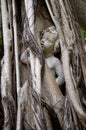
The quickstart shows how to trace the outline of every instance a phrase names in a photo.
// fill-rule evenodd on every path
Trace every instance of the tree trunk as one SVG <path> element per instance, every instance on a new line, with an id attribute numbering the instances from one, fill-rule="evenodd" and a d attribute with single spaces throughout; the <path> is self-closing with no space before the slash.
<path id="1" fill-rule="evenodd" d="M 4 55 L 1 63 L 2 67 L 1 78 L 1 92 L 2 102 L 4 113 L 4 121 L 3 130 L 54 130 L 70 130 L 68 129 L 75 130 L 85 130 L 86 128 L 86 67 L 86 53 L 83 46 L 83 41 L 81 37 L 79 24 L 75 13 L 71 5 L 70 0 L 47 0 L 43 1 L 39 0 L 35 1 L 31 0 L 32 1 L 24 0 L 19 1 L 15 0 L 1 0 L 2 16 L 3 33 L 3 37 Z M 47 27 L 55 26 L 56 30 L 58 34 L 58 41 L 54 47 L 56 51 L 59 43 L 60 51 L 60 59 L 62 63 L 65 81 L 65 84 L 61 86 L 62 88 L 56 83 L 55 78 L 46 62 L 40 42 L 41 42 L 41 37 L 40 35 L 43 30 L 47 30 Z"/>
<path id="2" fill-rule="evenodd" d="M 79 22 L 79 23 L 86 31 L 86 17 L 85 19 L 86 15 L 86 1 L 85 0 L 81 1 L 83 0 L 70 0 L 71 3 L 74 8 L 75 6 L 75 11 L 76 11 Z"/>

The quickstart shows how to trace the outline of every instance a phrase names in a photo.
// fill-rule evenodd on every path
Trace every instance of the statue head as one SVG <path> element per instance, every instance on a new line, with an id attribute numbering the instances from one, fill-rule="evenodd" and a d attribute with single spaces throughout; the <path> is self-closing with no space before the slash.
<path id="1" fill-rule="evenodd" d="M 54 47 L 56 42 L 58 38 L 58 34 L 56 29 L 55 26 L 51 26 L 49 27 L 45 30 L 42 31 L 41 38 L 41 44 L 43 51 L 43 52 L 46 58 L 47 57 L 48 57 L 54 54 Z"/>

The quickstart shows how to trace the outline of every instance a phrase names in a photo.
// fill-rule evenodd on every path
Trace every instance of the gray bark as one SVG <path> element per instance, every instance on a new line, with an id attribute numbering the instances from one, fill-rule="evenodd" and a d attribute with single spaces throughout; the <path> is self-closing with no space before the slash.
<path id="1" fill-rule="evenodd" d="M 48 130 L 62 129 L 65 130 L 85 130 L 86 126 L 86 112 L 85 108 L 86 98 L 86 54 L 83 48 L 82 41 L 79 30 L 80 30 L 75 13 L 69 1 L 70 0 L 47 0 L 43 1 L 39 0 L 33 4 L 33 0 L 28 2 L 27 0 L 18 1 L 14 0 L 12 2 L 9 0 L 2 0 L 1 7 L 2 5 L 2 13 L 3 33 L 4 55 L 2 62 L 1 85 L 1 90 L 2 102 L 4 110 L 4 130 Z M 65 97 L 62 93 L 51 72 L 51 71 L 46 63 L 42 49 L 40 43 L 41 39 L 40 34 L 42 30 L 47 28 L 52 25 L 56 27 L 59 35 L 59 42 L 61 53 L 61 58 L 63 66 L 64 73 L 66 86 L 66 90 Z M 56 46 L 53 48 L 56 50 Z M 33 12 L 35 8 L 35 13 Z"/>
<path id="2" fill-rule="evenodd" d="M 74 8 L 77 15 L 78 17 L 79 23 L 86 31 L 86 0 L 70 0 L 70 2 Z"/>

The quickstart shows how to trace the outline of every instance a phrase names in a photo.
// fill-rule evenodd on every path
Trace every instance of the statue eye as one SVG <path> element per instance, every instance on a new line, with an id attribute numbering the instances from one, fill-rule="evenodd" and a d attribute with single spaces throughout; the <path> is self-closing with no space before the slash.
<path id="1" fill-rule="evenodd" d="M 42 37 L 44 33 L 44 32 L 43 30 L 41 33 Z"/>
<path id="2" fill-rule="evenodd" d="M 40 33 L 40 37 L 42 38 L 45 32 L 45 30 Z"/>

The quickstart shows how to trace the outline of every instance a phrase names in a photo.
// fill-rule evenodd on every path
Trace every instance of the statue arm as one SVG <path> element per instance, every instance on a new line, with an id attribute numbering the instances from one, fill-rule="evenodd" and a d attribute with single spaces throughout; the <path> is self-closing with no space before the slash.
<path id="1" fill-rule="evenodd" d="M 57 84 L 60 86 L 63 84 L 65 80 L 64 81 L 64 77 L 63 68 L 61 62 L 58 58 L 55 58 L 55 71 L 58 77 L 56 79 Z"/>

